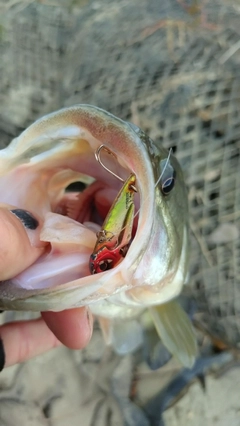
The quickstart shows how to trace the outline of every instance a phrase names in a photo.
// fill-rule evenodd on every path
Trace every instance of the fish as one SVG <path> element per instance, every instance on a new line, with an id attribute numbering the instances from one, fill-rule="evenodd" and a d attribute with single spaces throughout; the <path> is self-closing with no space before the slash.
<path id="1" fill-rule="evenodd" d="M 49 114 L 39 119 L 25 130 L 6 147 L 0 151 L 0 202 L 29 211 L 41 223 L 37 242 L 45 245 L 42 253 L 28 268 L 0 282 L 0 309 L 30 311 L 57 311 L 87 305 L 98 319 L 107 343 L 118 340 L 123 352 L 140 340 L 140 330 L 137 319 L 145 312 L 153 322 L 164 344 L 170 352 L 176 356 L 185 367 L 193 366 L 197 351 L 196 339 L 191 322 L 176 300 L 188 278 L 189 252 L 188 199 L 182 170 L 175 156 L 161 145 L 156 143 L 134 124 L 124 121 L 95 106 L 78 104 Z M 92 274 L 89 262 L 108 211 L 114 208 L 114 200 L 132 174 L 137 190 L 134 197 L 135 214 L 132 218 L 132 232 L 127 251 L 120 261 L 112 268 Z M 66 190 L 72 182 L 81 182 L 85 189 L 77 194 Z M 105 169 L 96 159 L 96 153 L 101 145 L 114 154 L 102 153 Z M 120 175 L 121 181 L 115 178 Z M 117 233 L 121 231 L 118 226 Z"/>

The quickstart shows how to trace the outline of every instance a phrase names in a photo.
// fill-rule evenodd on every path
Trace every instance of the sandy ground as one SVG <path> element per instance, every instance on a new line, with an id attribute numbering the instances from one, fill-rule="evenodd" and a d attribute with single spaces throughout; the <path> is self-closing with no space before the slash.
<path id="1" fill-rule="evenodd" d="M 136 366 L 133 355 L 129 355 L 122 358 L 116 355 L 109 349 L 105 348 L 99 331 L 95 331 L 92 341 L 88 348 L 82 351 L 72 351 L 63 347 L 53 350 L 26 363 L 6 369 L 0 374 L 0 426 L 42 426 L 46 425 L 57 426 L 118 426 L 152 426 L 151 422 L 137 406 L 143 406 L 157 393 L 167 385 L 180 370 L 179 366 L 176 361 L 172 360 L 165 366 L 156 371 L 151 371 L 143 361 Z M 207 375 L 205 391 L 197 378 L 178 396 L 177 401 L 163 415 L 165 426 L 232 426 L 240 426 L 240 400 L 239 396 L 240 382 L 240 368 L 235 366 L 217 378 L 216 367 Z M 226 353 L 226 359 L 231 360 L 231 355 Z M 136 403 L 134 404 L 129 400 L 129 394 Z"/>
<path id="2" fill-rule="evenodd" d="M 198 382 L 191 385 L 187 392 L 175 405 L 165 412 L 164 417 L 167 426 L 240 426 L 240 367 L 236 368 L 233 368 L 221 377 L 217 379 L 208 375 L 206 382 L 206 389 L 204 393 L 201 386 Z"/>

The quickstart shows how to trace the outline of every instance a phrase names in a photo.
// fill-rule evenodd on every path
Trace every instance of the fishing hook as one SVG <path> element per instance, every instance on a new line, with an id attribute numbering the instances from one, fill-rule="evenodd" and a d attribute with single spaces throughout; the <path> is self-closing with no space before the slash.
<path id="1" fill-rule="evenodd" d="M 109 154 L 113 156 L 117 159 L 117 158 L 116 154 L 109 149 L 106 145 L 103 144 L 99 146 L 95 152 L 95 158 L 104 169 L 115 177 L 122 182 L 125 182 L 124 179 L 123 179 L 108 168 L 104 165 L 102 161 L 100 156 L 100 152 L 103 150 L 107 152 Z M 130 186 L 130 187 L 134 192 L 138 192 L 136 187 L 133 185 Z"/>

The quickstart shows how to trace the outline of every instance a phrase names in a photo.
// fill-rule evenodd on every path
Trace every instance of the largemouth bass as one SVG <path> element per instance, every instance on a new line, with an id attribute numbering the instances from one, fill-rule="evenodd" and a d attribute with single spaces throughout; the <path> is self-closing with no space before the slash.
<path id="1" fill-rule="evenodd" d="M 77 105 L 48 115 L 38 120 L 28 128 L 6 148 L 0 151 L 0 202 L 31 212 L 39 220 L 38 241 L 34 238 L 33 246 L 45 242 L 43 253 L 26 269 L 8 278 L 0 283 L 0 309 L 33 311 L 62 310 L 73 307 L 89 305 L 92 311 L 99 319 L 105 334 L 110 338 L 111 324 L 118 320 L 135 318 L 147 308 L 165 345 L 186 366 L 192 366 L 196 353 L 196 342 L 188 317 L 173 299 L 178 296 L 187 278 L 188 272 L 188 218 L 187 195 L 182 172 L 176 158 L 161 146 L 156 144 L 135 125 L 125 122 L 98 108 L 86 105 Z M 106 216 L 123 184 L 97 162 L 95 155 L 101 144 L 115 155 L 103 154 L 104 164 L 125 182 L 133 174 L 137 189 L 135 196 L 135 214 L 132 220 L 132 236 L 125 256 L 112 268 L 96 274 L 90 274 L 89 261 L 96 243 L 96 235 L 100 230 Z M 66 187 L 77 180 L 85 184 L 85 189 L 78 194 L 66 192 Z M 121 330 L 125 328 L 123 320 Z"/>

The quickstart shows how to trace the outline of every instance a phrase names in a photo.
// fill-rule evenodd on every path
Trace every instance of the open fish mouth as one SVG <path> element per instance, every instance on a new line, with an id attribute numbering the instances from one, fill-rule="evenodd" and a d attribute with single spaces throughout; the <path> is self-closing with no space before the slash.
<path id="1" fill-rule="evenodd" d="M 97 163 L 91 177 L 82 172 L 81 165 L 91 163 L 94 153 L 90 148 L 89 155 L 85 157 L 83 163 L 80 155 L 77 170 L 74 165 L 68 164 L 69 169 L 65 169 L 64 163 L 60 166 L 55 167 L 53 159 L 50 171 L 44 167 L 39 170 L 33 181 L 31 175 L 34 171 L 28 168 L 27 175 L 22 177 L 26 183 L 29 178 L 32 188 L 25 186 L 27 198 L 21 204 L 21 208 L 28 208 L 41 224 L 41 229 L 34 239 L 34 246 L 40 246 L 42 242 L 46 243 L 44 251 L 40 258 L 25 270 L 13 278 L 12 282 L 25 289 L 38 289 L 52 287 L 92 275 L 89 266 L 89 260 L 96 242 L 96 235 L 100 232 L 105 218 L 119 191 L 119 184 L 113 180 L 110 184 Z M 71 183 L 78 184 L 82 191 L 70 191 Z M 138 219 L 136 215 L 132 235 L 133 240 L 136 232 Z M 126 170 L 116 166 L 122 174 L 126 174 Z M 19 170 L 16 168 L 13 175 L 18 174 Z M 37 201 L 36 209 L 34 205 L 35 196 Z M 32 200 L 29 207 L 27 199 Z M 11 200 L 12 205 L 14 201 L 14 195 Z"/>
<path id="2" fill-rule="evenodd" d="M 77 106 L 51 114 L 33 124 L 6 148 L 0 152 L 0 202 L 28 211 L 36 217 L 40 224 L 40 229 L 37 235 L 33 234 L 31 243 L 35 246 L 45 243 L 43 254 L 25 270 L 1 283 L 1 302 L 5 307 L 20 309 L 24 300 L 32 310 L 49 309 L 59 310 L 69 307 L 84 305 L 107 297 L 125 289 L 129 289 L 137 283 L 133 276 L 146 250 L 146 246 L 151 233 L 154 195 L 154 181 L 152 169 L 147 151 L 133 128 L 128 124 L 95 107 L 87 106 Z M 115 177 L 110 174 L 96 161 L 95 154 L 101 144 L 109 148 L 115 155 L 102 154 L 105 165 L 125 181 L 132 172 L 136 175 L 138 191 L 135 198 L 135 214 L 131 244 L 127 256 L 111 270 L 92 276 L 89 267 L 89 260 L 96 241 L 96 234 L 101 228 L 103 222 L 122 185 Z M 70 192 L 65 190 L 74 182 L 80 182 L 83 188 L 82 192 Z M 146 237 L 139 241 L 139 232 Z"/>

